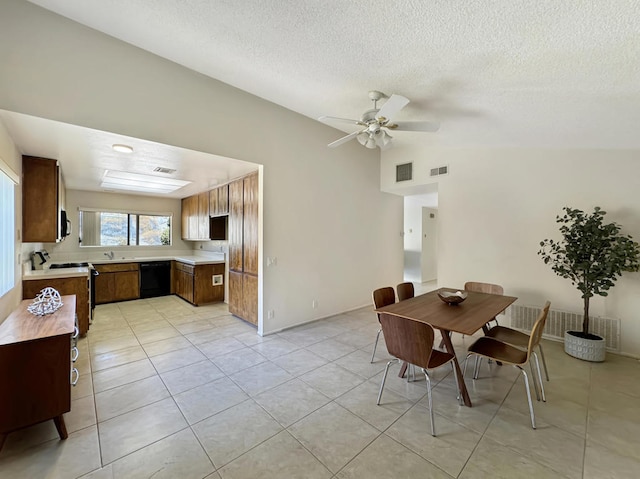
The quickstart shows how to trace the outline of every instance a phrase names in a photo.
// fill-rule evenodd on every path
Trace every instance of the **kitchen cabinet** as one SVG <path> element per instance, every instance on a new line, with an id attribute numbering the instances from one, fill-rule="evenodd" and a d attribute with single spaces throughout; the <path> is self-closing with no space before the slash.
<path id="1" fill-rule="evenodd" d="M 254 173 L 229 184 L 229 309 L 231 313 L 253 324 L 257 324 L 258 318 L 258 195 L 258 174 Z"/>
<path id="2" fill-rule="evenodd" d="M 75 295 L 76 299 L 75 304 L 79 331 L 82 336 L 86 335 L 89 329 L 90 313 L 90 288 L 88 276 L 75 276 L 77 277 L 22 280 L 22 295 L 23 299 L 34 299 L 45 287 L 51 287 L 55 289 L 62 295 Z"/>
<path id="3" fill-rule="evenodd" d="M 224 264 L 212 264 L 192 265 L 176 261 L 173 268 L 174 288 L 176 295 L 197 306 L 203 304 L 224 301 L 224 283 L 213 284 L 213 276 L 224 275 Z"/>
<path id="4" fill-rule="evenodd" d="M 95 298 L 96 304 L 101 304 L 136 299 L 140 298 L 139 289 L 139 263 L 111 263 L 109 264 L 95 264 L 94 267 L 99 274 L 95 279 Z"/>
<path id="5" fill-rule="evenodd" d="M 57 160 L 28 156 L 23 156 L 22 169 L 22 218 L 23 242 L 48 243 L 60 242 L 63 238 L 61 232 L 61 213 L 64 208 L 65 191 L 60 168 Z"/>
<path id="6" fill-rule="evenodd" d="M 229 185 L 225 185 L 216 188 L 209 191 L 209 216 L 218 216 L 227 215 L 229 212 Z"/>
<path id="7" fill-rule="evenodd" d="M 209 192 L 205 192 L 200 194 L 192 196 L 182 199 L 181 220 L 182 232 L 181 236 L 183 240 L 198 240 L 200 241 L 209 240 Z"/>
<path id="8" fill-rule="evenodd" d="M 75 296 L 62 296 L 63 306 L 55 312 L 41 317 L 33 315 L 26 310 L 32 300 L 24 300 L 19 306 L 0 326 L 0 388 L 4 393 L 0 395 L 0 450 L 7 433 L 48 420 L 53 419 L 61 439 L 68 438 L 63 414 L 71 410 L 71 383 L 79 378 L 79 372 L 72 367 L 71 352 L 71 344 L 75 321 L 76 301 Z"/>

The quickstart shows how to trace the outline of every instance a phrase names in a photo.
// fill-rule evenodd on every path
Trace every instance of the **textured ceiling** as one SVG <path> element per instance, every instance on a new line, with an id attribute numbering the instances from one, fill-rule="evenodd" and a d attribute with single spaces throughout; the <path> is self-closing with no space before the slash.
<path id="1" fill-rule="evenodd" d="M 384 2 L 353 0 L 31 0 L 35 4 L 312 118 L 323 115 L 356 118 L 371 105 L 366 93 L 372 89 L 401 94 L 412 100 L 395 120 L 440 120 L 442 127 L 438 133 L 394 132 L 397 142 L 438 146 L 640 148 L 640 137 L 635 130 L 640 121 L 640 2 L 635 0 L 399 0 Z"/>

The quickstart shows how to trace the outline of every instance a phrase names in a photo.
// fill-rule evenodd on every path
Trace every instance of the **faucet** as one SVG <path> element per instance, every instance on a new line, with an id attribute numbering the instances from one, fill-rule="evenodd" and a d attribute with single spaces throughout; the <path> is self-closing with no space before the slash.
<path id="1" fill-rule="evenodd" d="M 104 255 L 108 257 L 108 259 L 113 260 L 115 255 L 113 251 L 111 251 L 107 253 L 105 251 Z"/>

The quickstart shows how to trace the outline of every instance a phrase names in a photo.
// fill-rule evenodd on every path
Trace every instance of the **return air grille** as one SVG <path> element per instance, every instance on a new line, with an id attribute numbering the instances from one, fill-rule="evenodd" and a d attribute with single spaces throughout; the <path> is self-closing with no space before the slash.
<path id="1" fill-rule="evenodd" d="M 157 172 L 159 172 L 169 174 L 175 173 L 177 171 L 174 169 L 162 167 L 157 167 L 152 171 Z"/>
<path id="2" fill-rule="evenodd" d="M 412 180 L 412 163 L 402 164 L 396 165 L 396 182 L 399 182 Z"/>
<path id="3" fill-rule="evenodd" d="M 575 331 L 582 331 L 582 314 L 550 309 L 542 336 L 551 339 L 564 340 L 564 332 L 568 330 Z M 620 352 L 620 320 L 610 318 L 590 317 L 590 332 L 604 338 L 607 350 L 614 352 Z M 513 328 L 530 332 L 541 310 L 541 307 L 535 307 L 519 305 L 513 305 L 511 308 L 511 319 Z"/>
<path id="4" fill-rule="evenodd" d="M 448 166 L 442 166 L 440 167 L 431 169 L 430 172 L 430 176 L 437 176 L 444 175 L 448 174 Z"/>

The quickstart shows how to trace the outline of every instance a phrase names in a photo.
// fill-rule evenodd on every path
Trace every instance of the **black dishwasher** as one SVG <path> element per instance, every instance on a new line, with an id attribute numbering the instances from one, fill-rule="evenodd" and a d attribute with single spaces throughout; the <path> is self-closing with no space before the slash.
<path id="1" fill-rule="evenodd" d="M 171 261 L 155 261 L 140 264 L 140 298 L 148 298 L 162 296 L 170 295 L 171 267 Z"/>

